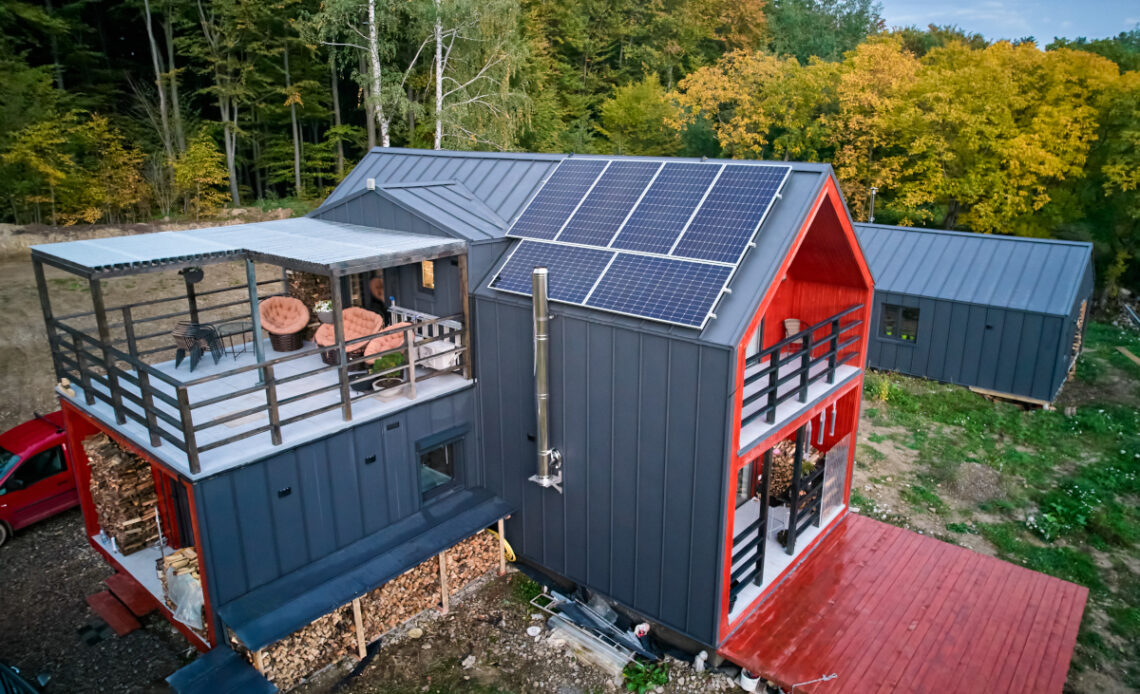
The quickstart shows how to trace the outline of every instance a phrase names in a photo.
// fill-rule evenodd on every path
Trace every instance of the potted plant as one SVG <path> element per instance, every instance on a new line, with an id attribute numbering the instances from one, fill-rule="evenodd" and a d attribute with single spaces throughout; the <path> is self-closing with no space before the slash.
<path id="1" fill-rule="evenodd" d="M 332 322 L 333 318 L 333 308 L 331 300 L 323 300 L 315 303 L 313 309 L 321 323 L 327 324 Z"/>
<path id="2" fill-rule="evenodd" d="M 382 397 L 393 397 L 401 393 L 403 384 L 407 381 L 405 370 L 400 368 L 407 364 L 405 356 L 402 352 L 393 352 L 375 360 L 370 372 L 376 376 L 372 384 L 372 388 L 380 393 Z"/>

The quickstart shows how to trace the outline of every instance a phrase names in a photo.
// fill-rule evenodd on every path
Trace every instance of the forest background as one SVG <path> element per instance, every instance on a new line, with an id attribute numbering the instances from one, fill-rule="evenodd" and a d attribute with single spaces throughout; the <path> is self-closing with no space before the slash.
<path id="1" fill-rule="evenodd" d="M 0 221 L 21 224 L 85 224 L 210 217 L 226 206 L 285 205 L 300 210 L 316 205 L 371 146 L 820 160 L 833 164 L 855 219 L 873 221 L 983 232 L 1093 241 L 1100 289 L 1111 300 L 1123 288 L 1140 289 L 1140 28 L 1110 39 L 1037 41 L 1033 36 L 992 42 L 954 27 L 886 27 L 873 0 L 202 0 L 0 0 L 0 199 Z"/>

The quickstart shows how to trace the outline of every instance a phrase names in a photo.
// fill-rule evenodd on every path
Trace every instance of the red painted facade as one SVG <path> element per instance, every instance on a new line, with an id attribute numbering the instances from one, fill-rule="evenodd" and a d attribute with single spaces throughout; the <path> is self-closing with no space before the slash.
<path id="1" fill-rule="evenodd" d="M 777 274 L 777 280 L 765 295 L 736 351 L 736 372 L 731 456 L 727 488 L 725 544 L 719 638 L 725 639 L 785 575 L 795 568 L 795 563 L 769 583 L 769 588 L 755 599 L 730 623 L 729 591 L 731 580 L 735 506 L 731 501 L 736 498 L 738 472 L 780 441 L 794 435 L 799 428 L 833 406 L 837 407 L 835 435 L 827 435 L 821 447 L 824 451 L 848 434 L 854 435 L 857 428 L 868 335 L 867 326 L 872 305 L 873 280 L 859 247 L 852 224 L 833 177 L 828 177 Z M 760 326 L 764 325 L 763 346 L 774 344 L 785 337 L 783 320 L 796 317 L 805 326 L 813 325 L 857 303 L 864 307 L 848 318 L 862 321 L 856 355 L 850 364 L 861 370 L 857 378 L 832 392 L 805 412 L 781 425 L 742 455 L 740 439 L 746 356 Z M 848 458 L 844 503 L 849 499 L 854 450 L 852 445 Z M 812 542 L 798 552 L 803 558 L 830 530 L 830 525 Z M 831 525 L 842 519 L 842 513 Z"/>

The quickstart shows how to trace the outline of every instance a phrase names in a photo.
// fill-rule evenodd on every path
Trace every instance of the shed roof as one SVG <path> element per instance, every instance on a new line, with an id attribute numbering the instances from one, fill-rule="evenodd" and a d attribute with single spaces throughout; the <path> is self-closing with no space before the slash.
<path id="1" fill-rule="evenodd" d="M 856 224 L 857 235 L 874 277 L 876 290 L 1040 313 L 1059 315 L 1069 315 L 1091 259 L 1090 243 L 869 224 Z"/>
<path id="2" fill-rule="evenodd" d="M 85 276 L 94 277 L 133 274 L 246 258 L 303 270 L 348 274 L 461 252 L 465 245 L 460 241 L 309 218 L 299 218 L 219 227 L 64 242 L 32 246 L 33 255 L 44 261 Z"/>

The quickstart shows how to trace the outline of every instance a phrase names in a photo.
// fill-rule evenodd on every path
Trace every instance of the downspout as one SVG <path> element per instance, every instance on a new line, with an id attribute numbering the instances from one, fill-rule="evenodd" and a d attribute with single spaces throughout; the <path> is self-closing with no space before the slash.
<path id="1" fill-rule="evenodd" d="M 548 289 L 548 271 L 546 267 L 535 267 L 532 276 L 532 291 L 534 346 L 534 366 L 537 430 L 536 436 L 537 448 L 537 472 L 528 479 L 540 486 L 554 489 L 561 493 L 561 454 L 550 446 L 549 423 L 549 332 Z"/>

